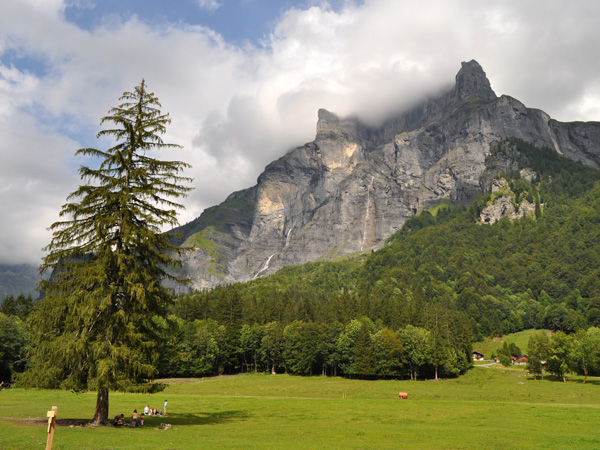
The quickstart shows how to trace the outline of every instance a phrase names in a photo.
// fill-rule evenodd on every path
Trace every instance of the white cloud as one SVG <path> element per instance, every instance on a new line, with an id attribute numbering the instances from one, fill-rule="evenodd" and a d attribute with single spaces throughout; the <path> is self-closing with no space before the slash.
<path id="1" fill-rule="evenodd" d="M 78 182 L 78 178 L 67 161 L 77 144 L 66 137 L 51 133 L 33 118 L 16 112 L 13 116 L 3 118 L 0 130 L 0 152 L 2 156 L 2 163 L 0 167 L 0 202 L 3 208 L 2 235 L 0 239 L 0 263 L 32 263 L 39 262 L 42 247 L 49 243 L 50 235 L 46 228 L 58 218 L 58 212 L 67 195 Z"/>
<path id="2" fill-rule="evenodd" d="M 0 233 L 0 261 L 17 263 L 39 259 L 39 249 L 50 240 L 45 228 L 51 224 L 68 192 L 73 191 L 79 182 L 73 170 L 81 163 L 72 156 L 77 147 L 104 145 L 95 139 L 101 118 L 125 90 L 131 90 L 144 77 L 173 119 L 166 141 L 184 145 L 184 150 L 164 156 L 192 163 L 196 189 L 186 201 L 188 209 L 181 217 L 184 222 L 197 216 L 204 208 L 222 201 L 230 192 L 253 185 L 264 166 L 294 146 L 313 140 L 318 107 L 342 114 L 358 113 L 365 120 L 375 122 L 452 83 L 462 61 L 477 59 L 485 69 L 497 94 L 510 94 L 532 107 L 542 108 L 559 120 L 599 120 L 600 88 L 600 38 L 595 19 L 600 13 L 599 2 L 574 2 L 567 8 L 559 1 L 545 1 L 543 6 L 528 2 L 501 2 L 422 0 L 366 0 L 361 6 L 349 2 L 336 12 L 322 6 L 286 11 L 262 46 L 232 46 L 209 28 L 177 24 L 152 27 L 136 18 L 110 17 L 92 31 L 80 29 L 63 18 L 65 3 L 58 0 L 8 0 L 0 17 L 0 58 L 9 51 L 36 62 L 45 68 L 39 73 L 0 63 L 0 176 L 4 182 L 0 192 L 4 219 Z"/>
<path id="3" fill-rule="evenodd" d="M 196 4 L 202 9 L 204 9 L 210 11 L 214 11 L 218 9 L 222 6 L 222 3 L 216 0 L 195 0 Z"/>
<path id="4" fill-rule="evenodd" d="M 38 84 L 38 79 L 32 75 L 21 72 L 13 66 L 9 67 L 0 64 L 0 117 L 8 117 L 20 108 L 26 106 L 32 102 L 31 95 L 36 89 Z"/>

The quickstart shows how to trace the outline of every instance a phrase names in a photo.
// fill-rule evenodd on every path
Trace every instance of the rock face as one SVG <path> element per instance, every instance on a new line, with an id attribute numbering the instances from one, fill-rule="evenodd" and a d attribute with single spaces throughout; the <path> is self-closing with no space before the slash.
<path id="1" fill-rule="evenodd" d="M 600 166 L 600 123 L 561 123 L 553 120 L 543 111 L 527 108 L 516 99 L 506 96 L 497 97 L 480 65 L 475 60 L 461 65 L 454 89 L 374 128 L 365 125 L 355 118 L 341 118 L 323 109 L 319 110 L 315 141 L 295 149 L 266 167 L 253 188 L 233 194 L 222 204 L 208 209 L 195 221 L 177 230 L 183 234 L 182 245 L 187 248 L 182 273 L 192 279 L 195 288 L 209 288 L 218 284 L 249 280 L 272 273 L 284 266 L 334 258 L 343 255 L 377 248 L 409 218 L 444 198 L 458 204 L 467 204 L 491 186 L 495 174 L 507 169 L 501 165 L 492 168 L 487 158 L 494 143 L 512 137 L 551 148 L 571 159 L 595 167 Z"/>
<path id="2" fill-rule="evenodd" d="M 505 179 L 494 179 L 491 188 L 492 194 L 500 194 L 488 205 L 480 212 L 480 219 L 483 224 L 492 224 L 504 217 L 513 220 L 535 214 L 535 204 L 523 199 L 518 206 L 515 206 L 515 196 Z"/>

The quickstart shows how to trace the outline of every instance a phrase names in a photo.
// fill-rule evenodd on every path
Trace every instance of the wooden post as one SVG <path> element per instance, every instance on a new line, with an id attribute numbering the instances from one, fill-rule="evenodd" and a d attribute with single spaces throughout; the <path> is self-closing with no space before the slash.
<path id="1" fill-rule="evenodd" d="M 52 410 L 47 412 L 48 422 L 48 435 L 47 439 L 46 450 L 52 450 L 52 445 L 56 421 L 57 411 L 57 407 L 52 405 Z"/>

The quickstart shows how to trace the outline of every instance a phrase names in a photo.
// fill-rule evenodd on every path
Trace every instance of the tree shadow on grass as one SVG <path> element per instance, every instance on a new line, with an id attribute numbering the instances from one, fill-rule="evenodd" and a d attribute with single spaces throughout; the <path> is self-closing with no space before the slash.
<path id="1" fill-rule="evenodd" d="M 173 426 L 206 425 L 211 425 L 233 421 L 239 421 L 247 419 L 250 415 L 247 411 L 237 410 L 231 410 L 233 411 L 209 412 L 200 412 L 192 414 L 179 414 L 175 413 L 164 416 L 147 416 L 144 427 L 157 427 L 162 423 L 167 423 Z"/>
<path id="2" fill-rule="evenodd" d="M 232 411 L 210 412 L 201 412 L 193 414 L 170 414 L 166 416 L 147 416 L 145 420 L 144 428 L 153 428 L 158 427 L 164 423 L 174 426 L 207 425 L 213 425 L 226 422 L 246 420 L 250 415 L 247 411 L 237 410 Z M 55 423 L 59 427 L 87 427 L 91 421 L 90 419 L 62 418 L 58 418 Z M 22 422 L 29 422 L 38 425 L 47 425 L 47 419 L 27 419 Z M 128 423 L 127 418 L 125 418 L 126 423 Z"/>
<path id="3" fill-rule="evenodd" d="M 567 375 L 565 383 L 562 378 L 555 375 L 545 375 L 543 380 L 539 378 L 535 379 L 532 376 L 528 377 L 528 380 L 536 381 L 546 381 L 558 383 L 564 383 L 568 384 L 572 383 L 579 384 L 587 384 L 591 385 L 600 386 L 600 378 L 594 377 L 589 377 L 585 383 L 583 378 L 577 378 L 573 379 Z"/>
<path id="4" fill-rule="evenodd" d="M 600 386 L 600 380 L 598 379 L 594 379 L 588 378 L 585 384 L 583 379 L 577 379 L 571 380 L 567 379 L 567 383 L 573 383 L 591 385 Z"/>

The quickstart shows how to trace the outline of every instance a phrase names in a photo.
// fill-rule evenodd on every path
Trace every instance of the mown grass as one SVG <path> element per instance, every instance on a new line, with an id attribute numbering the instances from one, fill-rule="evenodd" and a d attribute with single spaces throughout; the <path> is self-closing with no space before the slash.
<path id="1" fill-rule="evenodd" d="M 170 385 L 161 394 L 110 394 L 110 409 L 112 417 L 122 411 L 128 418 L 134 408 L 141 410 L 146 403 L 159 408 L 168 397 L 170 413 L 165 417 L 149 417 L 144 428 L 82 427 L 57 427 L 53 450 L 90 449 L 290 449 L 556 449 L 599 449 L 600 441 L 597 426 L 600 420 L 600 383 L 596 380 L 583 385 L 577 377 L 566 383 L 528 379 L 521 368 L 479 368 L 458 379 L 438 381 L 365 381 L 336 378 L 254 375 L 196 380 L 166 380 Z M 89 418 L 93 412 L 95 397 L 93 393 L 79 395 L 61 391 L 27 391 L 15 389 L 0 392 L 0 449 L 44 449 L 46 437 L 45 412 L 57 404 L 59 419 Z M 397 400 L 398 391 L 409 392 L 409 401 Z M 157 428 L 161 422 L 171 423 L 172 429 L 164 431 Z"/>
<path id="2" fill-rule="evenodd" d="M 530 329 L 515 333 L 510 334 L 500 337 L 486 338 L 481 342 L 477 342 L 473 343 L 473 350 L 477 351 L 483 354 L 486 359 L 490 359 L 492 354 L 502 348 L 505 341 L 507 344 L 514 343 L 519 347 L 524 354 L 527 354 L 527 348 L 529 337 L 540 332 L 541 330 Z M 551 331 L 545 330 L 546 333 L 551 334 Z"/>

